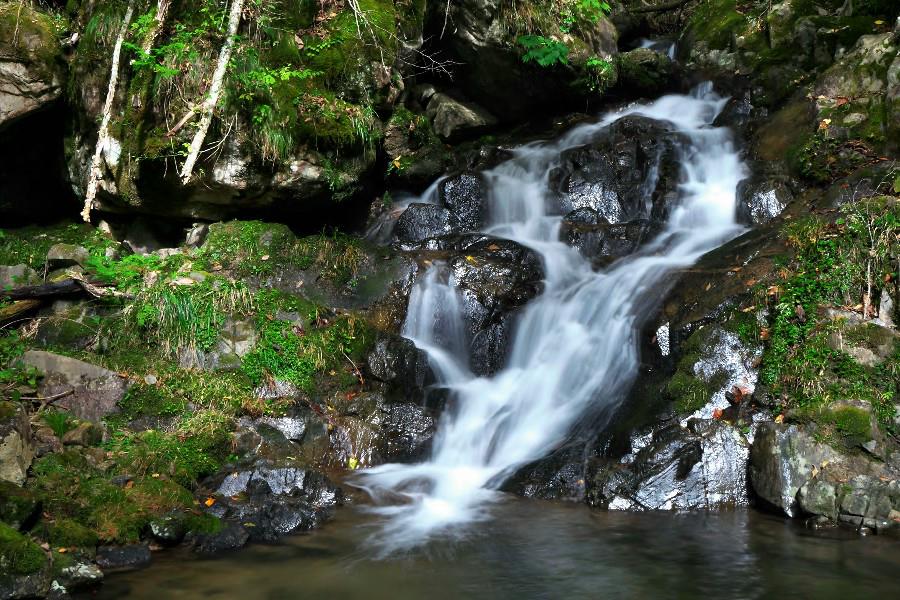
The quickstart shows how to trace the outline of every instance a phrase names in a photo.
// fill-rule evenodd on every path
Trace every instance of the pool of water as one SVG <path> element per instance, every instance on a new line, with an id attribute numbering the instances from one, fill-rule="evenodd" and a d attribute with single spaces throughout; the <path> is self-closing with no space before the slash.
<path id="1" fill-rule="evenodd" d="M 279 545 L 254 545 L 242 551 L 215 559 L 197 559 L 185 551 L 160 552 L 148 569 L 112 575 L 93 597 L 147 599 L 240 598 L 244 600 L 270 600 L 288 598 L 392 599 L 509 598 L 751 598 L 796 597 L 826 599 L 899 597 L 900 542 L 889 538 L 865 537 L 842 531 L 813 532 L 791 522 L 749 511 L 701 514 L 629 514 L 592 511 L 582 506 L 510 499 L 493 508 L 491 520 L 473 525 L 467 538 L 434 542 L 407 555 L 373 561 L 368 539 L 378 532 L 371 515 L 357 508 L 342 508 L 328 525 L 310 534 L 287 538 Z"/>

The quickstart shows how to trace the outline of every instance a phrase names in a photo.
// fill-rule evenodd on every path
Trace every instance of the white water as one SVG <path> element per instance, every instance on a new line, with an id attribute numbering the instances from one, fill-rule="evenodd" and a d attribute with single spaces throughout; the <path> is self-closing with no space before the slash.
<path id="1" fill-rule="evenodd" d="M 493 377 L 477 377 L 469 370 L 468 344 L 459 293 L 443 264 L 433 264 L 413 289 L 403 334 L 427 352 L 440 381 L 454 395 L 439 423 L 430 460 L 415 465 L 391 464 L 364 471 L 357 481 L 380 506 L 373 510 L 385 517 L 382 530 L 374 538 L 383 554 L 406 550 L 426 542 L 434 535 L 464 532 L 462 525 L 487 517 L 486 509 L 500 494 L 495 490 L 516 468 L 549 454 L 565 439 L 581 416 L 612 413 L 633 381 L 639 364 L 637 330 L 657 301 L 657 284 L 669 270 L 687 265 L 740 231 L 734 220 L 736 187 L 746 172 L 726 129 L 709 126 L 726 102 L 705 85 L 688 96 L 671 95 L 606 116 L 601 122 L 577 127 L 556 141 L 519 147 L 514 158 L 486 173 L 489 189 L 490 234 L 512 239 L 537 251 L 543 259 L 546 280 L 544 293 L 526 306 L 517 322 L 506 366 Z M 563 150 L 587 143 L 599 130 L 632 113 L 667 121 L 691 141 L 681 152 L 682 171 L 677 203 L 663 232 L 636 254 L 597 273 L 576 250 L 558 241 L 562 216 L 553 214 L 547 179 Z"/>

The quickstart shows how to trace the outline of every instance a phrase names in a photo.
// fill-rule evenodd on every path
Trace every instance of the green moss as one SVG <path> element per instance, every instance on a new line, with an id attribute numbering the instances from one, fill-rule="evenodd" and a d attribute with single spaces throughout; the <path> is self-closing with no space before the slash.
<path id="1" fill-rule="evenodd" d="M 185 527 L 188 532 L 196 534 L 212 535 L 221 532 L 224 528 L 224 524 L 222 520 L 210 514 L 203 513 L 201 514 L 189 514 L 185 520 Z"/>
<path id="2" fill-rule="evenodd" d="M 52 15 L 36 9 L 31 3 L 8 2 L 0 6 L 0 38 L 8 44 L 7 48 L 16 52 L 19 58 L 40 68 L 42 75 L 49 78 L 54 74 L 62 57 L 61 47 L 57 36 L 58 24 Z"/>
<path id="3" fill-rule="evenodd" d="M 352 315 L 330 316 L 320 311 L 315 305 L 275 292 L 262 292 L 256 296 L 258 305 L 257 326 L 260 333 L 258 344 L 243 360 L 242 371 L 255 383 L 259 384 L 271 378 L 288 381 L 311 393 L 319 384 L 346 386 L 356 384 L 356 374 L 350 361 L 358 363 L 374 338 L 371 328 L 366 322 Z M 299 312 L 306 325 L 278 318 L 284 311 Z M 330 377 L 337 380 L 322 382 L 321 377 Z"/>
<path id="4" fill-rule="evenodd" d="M 99 542 L 97 534 L 90 529 L 74 521 L 67 519 L 60 519 L 46 526 L 46 536 L 52 547 L 73 548 L 71 547 L 84 548 L 94 548 Z"/>
<path id="5" fill-rule="evenodd" d="M 870 413 L 860 408 L 848 406 L 844 406 L 831 410 L 823 411 L 817 420 L 821 423 L 832 428 L 836 434 L 838 443 L 848 449 L 855 448 L 872 439 L 872 429 Z"/>
<path id="6" fill-rule="evenodd" d="M 209 269 L 223 268 L 235 271 L 238 276 L 271 274 L 277 265 L 290 260 L 296 238 L 289 228 L 283 225 L 254 221 L 232 221 L 211 225 L 207 239 L 197 255 L 199 261 Z"/>
<path id="7" fill-rule="evenodd" d="M 16 527 L 21 527 L 39 511 L 40 502 L 30 490 L 21 488 L 10 482 L 0 480 L 0 521 Z"/>
<path id="8" fill-rule="evenodd" d="M 111 456 L 117 465 L 108 472 L 102 472 L 88 463 L 83 455 L 73 450 L 52 454 L 37 460 L 33 466 L 34 480 L 29 484 L 44 502 L 44 511 L 51 520 L 67 519 L 95 533 L 101 542 L 114 543 L 127 543 L 137 541 L 142 531 L 151 518 L 175 510 L 186 510 L 193 505 L 192 494 L 169 477 L 166 471 L 150 473 L 145 477 L 131 471 L 138 463 L 123 444 L 116 444 Z M 125 472 L 134 477 L 132 482 L 124 486 L 111 482 L 110 477 Z M 157 465 L 172 453 L 161 452 Z M 139 442 L 135 442 L 136 456 L 140 456 Z M 189 443 L 185 448 L 196 449 Z"/>
<path id="9" fill-rule="evenodd" d="M 669 381 L 666 387 L 667 395 L 672 399 L 679 414 L 689 414 L 703 407 L 712 396 L 708 384 L 696 377 L 678 370 Z"/>
<path id="10" fill-rule="evenodd" d="M 707 42 L 711 49 L 730 49 L 736 33 L 747 26 L 747 17 L 736 10 L 736 0 L 710 0 L 697 6 L 690 19 L 689 26 L 691 33 L 695 40 Z"/>
<path id="11" fill-rule="evenodd" d="M 230 428 L 220 427 L 204 432 L 194 432 L 187 434 L 165 433 L 151 430 L 138 434 L 121 433 L 108 443 L 108 449 L 116 455 L 117 460 L 127 472 L 151 482 L 153 476 L 167 475 L 183 486 L 193 487 L 201 477 L 213 474 L 219 467 L 222 460 L 230 449 Z"/>
<path id="12" fill-rule="evenodd" d="M 86 224 L 61 223 L 53 226 L 32 226 L 16 229 L 0 229 L 0 264 L 5 265 L 25 264 L 32 268 L 39 270 L 43 269 L 47 253 L 52 246 L 62 243 L 85 246 L 93 255 L 102 255 L 106 249 L 117 245 L 113 240 L 98 230 Z"/>
<path id="13" fill-rule="evenodd" d="M 27 575 L 35 573 L 43 569 L 47 563 L 47 557 L 38 545 L 30 539 L 4 524 L 0 522 L 0 571 L 16 575 Z"/>

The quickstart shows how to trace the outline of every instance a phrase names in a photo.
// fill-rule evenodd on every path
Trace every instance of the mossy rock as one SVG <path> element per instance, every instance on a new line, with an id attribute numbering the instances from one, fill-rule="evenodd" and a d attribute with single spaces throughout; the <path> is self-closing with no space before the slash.
<path id="1" fill-rule="evenodd" d="M 40 547 L 31 539 L 5 524 L 0 522 L 0 572 L 13 575 L 29 575 L 39 572 L 48 565 L 48 557 Z"/>
<path id="2" fill-rule="evenodd" d="M 0 481 L 0 520 L 13 528 L 20 529 L 26 527 L 38 517 L 41 506 L 40 501 L 31 490 L 25 489 L 6 481 Z"/>
<path id="3" fill-rule="evenodd" d="M 100 541 L 96 532 L 70 519 L 59 519 L 54 522 L 45 524 L 39 529 L 52 547 L 63 548 L 82 548 L 91 549 L 97 546 Z"/>

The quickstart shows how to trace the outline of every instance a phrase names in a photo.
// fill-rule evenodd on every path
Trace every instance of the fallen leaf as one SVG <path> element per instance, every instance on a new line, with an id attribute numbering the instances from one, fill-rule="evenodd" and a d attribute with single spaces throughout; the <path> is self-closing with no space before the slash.
<path id="1" fill-rule="evenodd" d="M 204 505 L 208 507 L 212 507 L 216 502 L 215 498 L 209 497 L 204 501 Z"/>
<path id="2" fill-rule="evenodd" d="M 125 489 L 130 489 L 134 487 L 134 482 L 133 480 L 129 480 L 125 485 Z"/>
<path id="3" fill-rule="evenodd" d="M 782 414 L 777 415 L 774 420 L 776 422 L 774 423 L 780 424 L 784 422 L 784 415 Z"/>
<path id="4" fill-rule="evenodd" d="M 261 258 L 262 261 L 268 261 L 270 258 L 270 256 L 268 255 L 263 255 Z"/>
<path id="5" fill-rule="evenodd" d="M 719 408 L 715 408 L 712 415 L 713 419 L 717 420 L 721 419 L 724 411 Z"/>
<path id="6" fill-rule="evenodd" d="M 67 548 L 59 548 L 57 553 L 64 554 L 68 552 Z"/>
<path id="7" fill-rule="evenodd" d="M 351 470 L 356 470 L 359 466 L 359 462 L 357 458 L 355 457 L 350 457 L 348 460 L 348 468 Z"/>

